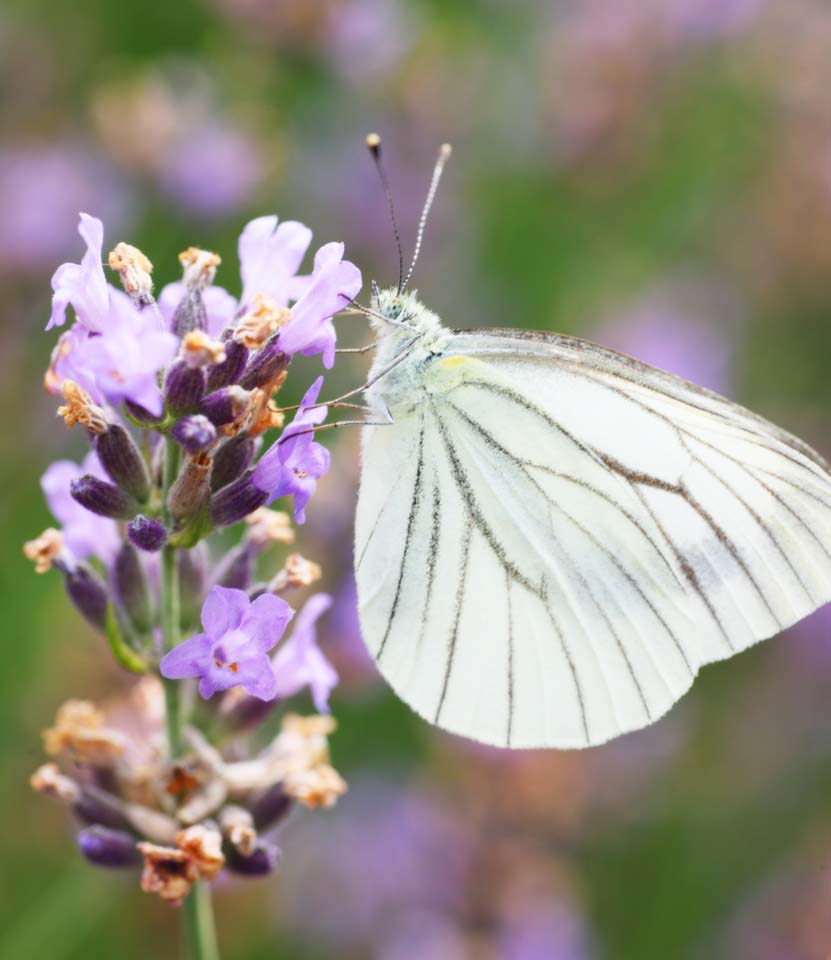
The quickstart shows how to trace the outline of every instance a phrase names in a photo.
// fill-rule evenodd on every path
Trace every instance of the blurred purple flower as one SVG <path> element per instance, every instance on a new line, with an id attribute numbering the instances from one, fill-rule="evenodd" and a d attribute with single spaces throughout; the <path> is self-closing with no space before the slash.
<path id="1" fill-rule="evenodd" d="M 273 215 L 256 218 L 247 224 L 240 235 L 238 246 L 242 284 L 241 305 L 247 308 L 258 293 L 273 299 L 280 306 L 287 306 L 290 300 L 296 299 L 308 284 L 307 278 L 297 278 L 296 275 L 312 239 L 312 231 L 303 224 L 293 221 L 286 221 L 278 224 L 278 217 Z"/>
<path id="2" fill-rule="evenodd" d="M 64 543 L 75 559 L 80 561 L 94 555 L 108 566 L 114 558 L 121 544 L 116 522 L 92 513 L 80 505 L 70 494 L 70 483 L 86 473 L 104 480 L 109 480 L 94 451 L 90 452 L 80 465 L 68 460 L 57 461 L 51 464 L 41 478 L 41 487 L 51 513 L 61 525 Z"/>
<path id="3" fill-rule="evenodd" d="M 85 213 L 81 213 L 78 231 L 88 247 L 80 263 L 64 263 L 55 271 L 51 282 L 53 291 L 51 315 L 46 330 L 63 325 L 66 319 L 66 307 L 71 304 L 79 320 L 90 332 L 101 332 L 106 324 L 109 308 L 108 286 L 103 269 L 103 242 L 104 230 L 102 221 Z"/>
<path id="4" fill-rule="evenodd" d="M 320 713 L 329 713 L 328 697 L 338 682 L 338 674 L 318 647 L 315 621 L 332 606 L 332 597 L 327 594 L 319 593 L 309 597 L 297 617 L 290 636 L 272 657 L 271 662 L 276 681 L 276 696 L 283 698 L 293 696 L 308 685 L 316 710 Z"/>
<path id="5" fill-rule="evenodd" d="M 789 632 L 796 646 L 799 657 L 810 671 L 820 668 L 826 671 L 831 664 L 831 604 L 825 604 L 791 628 Z M 788 657 L 792 657 L 793 651 L 789 644 L 787 652 Z"/>
<path id="6" fill-rule="evenodd" d="M 129 201 L 125 186 L 104 157 L 71 143 L 58 142 L 53 144 L 3 147 L 0 151 L 0 208 L 4 212 L 0 224 L 0 267 L 39 268 L 72 253 L 74 244 L 70 239 L 70 232 L 78 217 L 78 210 L 93 206 L 102 213 L 107 222 L 123 230 L 129 215 Z"/>
<path id="7" fill-rule="evenodd" d="M 396 0 L 348 0 L 332 7 L 327 20 L 327 44 L 330 56 L 342 76 L 357 82 L 372 80 L 402 61 L 417 36 L 417 29 L 412 10 Z"/>
<path id="8" fill-rule="evenodd" d="M 201 618 L 205 633 L 196 635 L 181 643 L 162 658 L 159 671 L 168 679 L 200 678 L 199 693 L 205 700 L 218 692 L 239 685 L 250 695 L 262 700 L 274 699 L 277 689 L 276 678 L 267 654 L 279 640 L 294 612 L 286 602 L 272 594 L 264 594 L 251 601 L 245 591 L 213 586 L 203 605 Z"/>
<path id="9" fill-rule="evenodd" d="M 642 361 L 720 393 L 727 393 L 730 387 L 733 350 L 732 337 L 725 331 L 726 323 L 736 311 L 729 297 L 719 296 L 719 290 L 670 288 L 655 290 L 636 306 L 604 321 L 592 331 L 591 339 L 632 356 Z M 708 316 L 719 316 L 724 319 L 718 327 L 708 320 Z"/>
<path id="10" fill-rule="evenodd" d="M 286 875 L 279 899 L 290 924 L 306 942 L 346 955 L 369 956 L 378 942 L 400 942 L 399 932 L 410 927 L 409 919 L 429 915 L 455 921 L 464 901 L 474 840 L 470 822 L 412 783 L 394 783 L 377 778 L 355 776 L 350 781 L 349 815 L 308 824 L 299 821 L 280 839 L 286 856 L 294 866 Z M 355 863 L 361 864 L 361 884 L 355 884 Z"/>
<path id="11" fill-rule="evenodd" d="M 237 312 L 238 304 L 235 298 L 222 287 L 212 285 L 205 288 L 201 294 L 207 316 L 207 332 L 215 338 L 232 322 Z M 161 291 L 157 300 L 158 307 L 168 326 L 176 309 L 185 296 L 185 286 L 180 280 L 166 285 Z"/>
<path id="12" fill-rule="evenodd" d="M 667 4 L 666 14 L 671 37 L 687 41 L 710 41 L 721 37 L 734 35 L 750 27 L 763 8 L 766 0 L 666 0 Z"/>
<path id="13" fill-rule="evenodd" d="M 322 353 L 324 366 L 329 369 L 334 365 L 335 357 L 336 335 L 331 316 L 346 305 L 359 293 L 362 283 L 361 272 L 350 261 L 343 261 L 344 244 L 335 242 L 324 245 L 316 252 L 313 272 L 307 288 L 292 307 L 290 320 L 280 334 L 279 344 L 282 351 L 289 356 L 296 354 L 307 356 Z"/>
<path id="14" fill-rule="evenodd" d="M 251 482 L 259 490 L 269 495 L 268 504 L 284 496 L 293 495 L 295 519 L 298 523 L 305 523 L 305 507 L 316 488 L 317 480 L 329 470 L 330 456 L 326 448 L 315 442 L 311 427 L 322 423 L 327 414 L 327 406 L 315 406 L 323 381 L 322 375 L 309 388 L 292 423 L 284 430 L 279 440 L 272 445 L 260 459 L 251 475 Z"/>
<path id="15" fill-rule="evenodd" d="M 263 164 L 256 143 L 237 128 L 216 122 L 186 132 L 163 158 L 160 174 L 162 188 L 172 201 L 197 216 L 216 217 L 228 214 L 246 203 L 263 177 Z"/>
<path id="16" fill-rule="evenodd" d="M 587 930 L 581 916 L 569 905 L 563 902 L 526 902 L 518 905 L 503 922 L 499 937 L 499 956 L 506 960 L 547 960 L 552 957 L 558 960 L 585 960 L 593 954 L 589 947 Z"/>

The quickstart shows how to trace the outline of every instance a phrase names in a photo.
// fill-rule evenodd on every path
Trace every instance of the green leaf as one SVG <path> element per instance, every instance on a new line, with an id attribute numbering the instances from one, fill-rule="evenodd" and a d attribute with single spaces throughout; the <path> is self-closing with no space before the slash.
<path id="1" fill-rule="evenodd" d="M 116 660 L 122 667 L 131 672 L 141 674 L 148 672 L 149 664 L 145 658 L 130 648 L 124 638 L 113 604 L 108 604 L 106 618 L 106 633 L 108 644 Z"/>

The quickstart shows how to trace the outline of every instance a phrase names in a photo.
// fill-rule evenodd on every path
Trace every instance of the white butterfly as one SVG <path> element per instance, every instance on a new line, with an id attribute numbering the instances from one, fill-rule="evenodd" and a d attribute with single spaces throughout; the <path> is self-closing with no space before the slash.
<path id="1" fill-rule="evenodd" d="M 831 599 L 831 476 L 823 459 L 805 444 L 757 415 L 705 389 L 594 344 L 567 336 L 516 330 L 450 331 L 412 295 L 394 289 L 374 294 L 377 354 L 365 393 L 369 406 L 392 422 L 364 428 L 355 549 L 360 618 L 367 647 L 396 693 L 426 719 L 449 731 L 498 746 L 567 748 L 593 745 L 656 721 L 689 689 L 701 665 L 727 657 L 786 628 Z"/>

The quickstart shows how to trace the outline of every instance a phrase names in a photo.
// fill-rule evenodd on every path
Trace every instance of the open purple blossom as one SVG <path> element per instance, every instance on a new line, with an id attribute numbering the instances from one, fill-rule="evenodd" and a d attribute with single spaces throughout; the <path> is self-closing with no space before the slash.
<path id="1" fill-rule="evenodd" d="M 116 522 L 93 513 L 81 506 L 70 494 L 71 482 L 87 474 L 106 480 L 107 476 L 95 452 L 91 451 L 80 465 L 68 460 L 57 461 L 50 465 L 41 479 L 41 486 L 50 510 L 61 526 L 64 543 L 76 561 L 82 560 L 94 555 L 108 565 L 114 558 L 121 544 Z"/>
<path id="2" fill-rule="evenodd" d="M 329 450 L 314 440 L 314 434 L 311 428 L 323 422 L 327 414 L 327 406 L 315 406 L 323 381 L 323 376 L 317 378 L 305 395 L 294 419 L 277 442 L 272 445 L 260 459 L 251 476 L 251 482 L 257 489 L 268 494 L 268 504 L 284 496 L 290 495 L 294 496 L 294 510 L 296 523 L 305 523 L 305 507 L 315 490 L 318 480 L 328 471 L 330 464 Z"/>
<path id="3" fill-rule="evenodd" d="M 93 374 L 84 358 L 84 346 L 91 335 L 85 326 L 79 322 L 75 322 L 69 329 L 61 333 L 53 350 L 50 363 L 45 379 L 45 387 L 51 394 L 60 395 L 62 383 L 66 380 L 72 380 L 88 393 L 97 404 L 104 404 L 104 397 Z"/>
<path id="4" fill-rule="evenodd" d="M 290 320 L 280 335 L 280 348 L 288 357 L 297 354 L 307 356 L 322 354 L 324 366 L 329 370 L 335 363 L 336 334 L 331 318 L 339 310 L 346 306 L 360 291 L 362 281 L 360 271 L 351 262 L 343 260 L 344 244 L 334 242 L 322 246 L 315 255 L 313 274 L 306 290 L 292 307 Z"/>
<path id="5" fill-rule="evenodd" d="M 284 600 L 272 594 L 263 594 L 252 602 L 245 591 L 214 586 L 209 593 L 202 608 L 201 619 L 205 631 L 182 642 L 161 659 L 160 674 L 169 679 L 200 678 L 199 693 L 206 700 L 218 691 L 240 686 L 250 695 L 262 700 L 273 700 L 277 691 L 277 683 L 268 654 L 280 639 L 294 611 Z"/>
<path id="6" fill-rule="evenodd" d="M 292 696 L 308 686 L 316 709 L 321 714 L 329 711 L 328 701 L 330 693 L 338 683 L 338 674 L 319 648 L 316 633 L 316 621 L 331 607 L 333 600 L 329 594 L 317 593 L 309 598 L 298 615 L 289 638 L 272 657 L 271 662 L 276 684 L 276 695 L 282 699 Z"/>
<path id="7" fill-rule="evenodd" d="M 51 282 L 53 291 L 51 315 L 46 330 L 63 325 L 66 319 L 66 307 L 71 304 L 80 322 L 90 331 L 99 332 L 104 328 L 109 310 L 109 288 L 104 274 L 102 258 L 103 238 L 103 225 L 101 221 L 81 212 L 78 232 L 88 246 L 80 264 L 64 263 L 55 271 Z"/>
<path id="8" fill-rule="evenodd" d="M 158 315 L 151 309 L 139 310 L 123 291 L 110 288 L 110 310 L 105 331 L 76 344 L 72 359 L 72 366 L 86 371 L 86 380 L 92 379 L 96 388 L 93 393 L 99 393 L 114 405 L 128 398 L 158 417 L 162 412 L 163 404 L 157 376 L 176 352 L 179 341 L 174 335 L 162 329 Z"/>
<path id="9" fill-rule="evenodd" d="M 278 306 L 287 306 L 290 300 L 297 300 L 308 284 L 308 278 L 295 277 L 313 237 L 311 230 L 303 224 L 293 221 L 279 223 L 276 215 L 256 218 L 248 223 L 240 236 L 238 247 L 242 284 L 241 305 L 247 308 L 258 293 L 275 301 Z"/>

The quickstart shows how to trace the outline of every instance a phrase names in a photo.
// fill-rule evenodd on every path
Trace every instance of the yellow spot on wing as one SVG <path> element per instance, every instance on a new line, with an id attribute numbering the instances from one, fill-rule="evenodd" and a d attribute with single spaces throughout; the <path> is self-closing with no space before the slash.
<path id="1" fill-rule="evenodd" d="M 447 367 L 454 367 L 465 363 L 471 359 L 465 356 L 451 356 L 440 361 L 440 365 Z"/>

